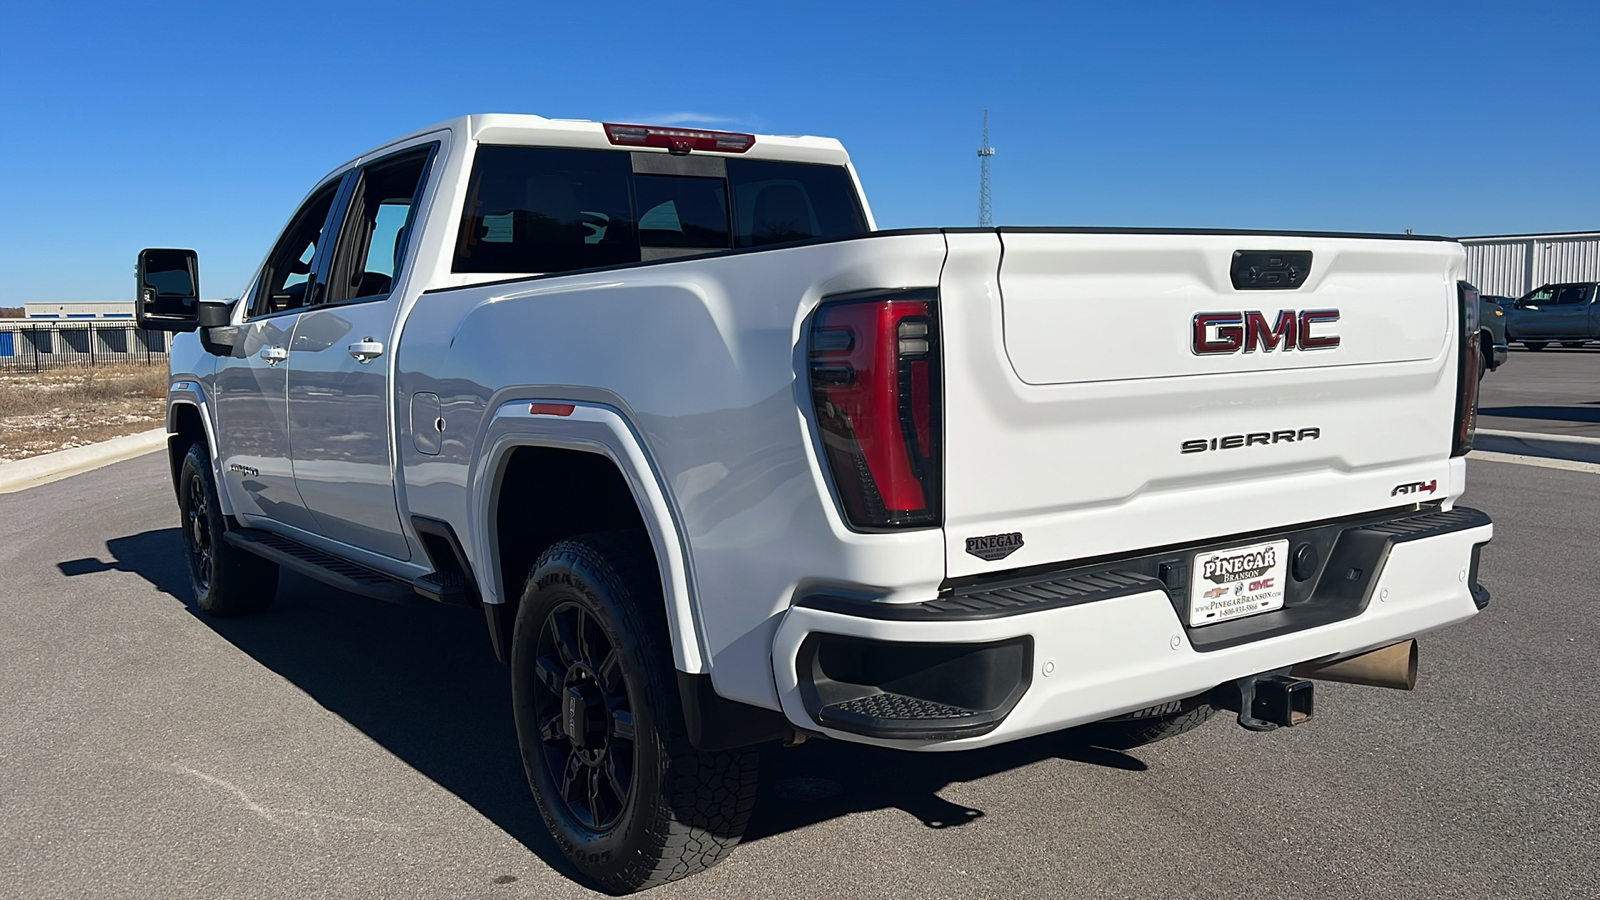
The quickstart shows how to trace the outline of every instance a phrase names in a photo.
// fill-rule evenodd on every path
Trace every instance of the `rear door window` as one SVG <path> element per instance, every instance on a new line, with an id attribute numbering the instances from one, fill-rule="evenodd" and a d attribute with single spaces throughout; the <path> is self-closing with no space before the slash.
<path id="1" fill-rule="evenodd" d="M 342 222 L 343 237 L 329 292 L 320 300 L 335 303 L 382 297 L 390 293 L 395 276 L 402 268 L 416 203 L 420 198 L 426 174 L 436 144 L 429 144 L 370 164 L 363 169 L 351 195 L 350 207 Z"/>
<path id="2" fill-rule="evenodd" d="M 732 188 L 738 225 L 736 247 L 752 247 L 808 239 L 846 237 L 867 232 L 866 223 L 852 179 L 844 167 L 758 160 L 730 159 L 727 165 L 728 179 Z"/>
<path id="3" fill-rule="evenodd" d="M 638 261 L 640 257 L 629 193 L 631 166 L 629 154 L 623 152 L 482 145 L 478 151 L 455 253 L 454 271 L 480 273 L 546 273 L 598 267 Z"/>
<path id="4" fill-rule="evenodd" d="M 1592 286 L 1581 284 L 1561 285 L 1556 288 L 1554 298 L 1551 302 L 1554 305 L 1568 306 L 1586 304 L 1589 300 L 1589 294 Z"/>

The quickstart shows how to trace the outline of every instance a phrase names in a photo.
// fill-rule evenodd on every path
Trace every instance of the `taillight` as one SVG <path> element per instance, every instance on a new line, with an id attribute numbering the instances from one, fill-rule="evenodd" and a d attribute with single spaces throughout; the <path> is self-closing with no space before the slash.
<path id="1" fill-rule="evenodd" d="M 941 396 L 936 291 L 927 288 L 825 302 L 813 316 L 808 343 L 808 363 L 811 393 L 826 463 L 850 526 L 859 529 L 935 526 L 941 522 Z"/>
<path id="2" fill-rule="evenodd" d="M 692 150 L 737 153 L 745 153 L 755 142 L 754 135 L 749 134 L 667 127 L 607 123 L 603 126 L 609 141 L 615 145 L 627 145 L 665 148 L 674 153 L 685 154 Z"/>
<path id="3" fill-rule="evenodd" d="M 1452 438 L 1452 457 L 1464 456 L 1473 449 L 1478 401 L 1481 347 L 1479 332 L 1480 301 L 1478 290 L 1465 282 L 1458 282 L 1459 324 L 1458 380 L 1454 426 Z"/>

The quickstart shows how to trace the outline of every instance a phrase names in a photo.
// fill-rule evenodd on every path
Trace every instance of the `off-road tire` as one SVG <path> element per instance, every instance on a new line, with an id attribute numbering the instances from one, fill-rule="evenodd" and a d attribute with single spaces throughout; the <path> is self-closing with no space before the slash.
<path id="1" fill-rule="evenodd" d="M 1205 723 L 1216 712 L 1208 701 L 1208 695 L 1201 695 L 1154 706 L 1088 726 L 1086 730 L 1095 744 L 1114 749 L 1129 749 L 1150 744 L 1186 733 Z"/>
<path id="2" fill-rule="evenodd" d="M 511 658 L 514 715 L 527 778 L 542 818 L 564 855 L 585 875 L 610 892 L 640 891 L 703 871 L 729 855 L 747 825 L 755 803 L 758 755 L 751 749 L 701 753 L 689 743 L 683 719 L 656 562 L 644 534 L 626 531 L 584 535 L 557 543 L 541 555 L 525 583 L 514 625 Z M 603 751 L 589 746 L 603 739 L 586 730 L 581 745 L 589 756 L 620 754 L 632 743 L 628 794 L 606 816 L 594 810 L 595 787 L 588 787 L 588 810 L 564 797 L 554 768 L 572 765 L 581 742 L 560 733 L 565 722 L 552 722 L 548 710 L 556 686 L 577 684 L 610 706 L 622 704 L 612 676 L 591 676 L 579 671 L 581 660 L 565 664 L 554 635 L 558 616 L 587 628 L 600 625 L 606 654 L 618 657 L 632 737 L 625 740 L 617 711 L 607 711 Z M 565 681 L 552 684 L 551 662 L 567 665 Z M 588 702 L 584 718 L 594 722 L 599 702 Z M 577 638 L 576 645 L 587 648 L 602 642 L 599 638 Z M 618 758 L 591 766 L 623 765 Z M 541 684 L 540 652 L 547 658 Z M 603 786 L 608 801 L 619 793 Z M 613 667 L 593 665 L 595 673 Z"/>
<path id="3" fill-rule="evenodd" d="M 244 616 L 262 612 L 270 606 L 276 594 L 279 570 L 276 564 L 225 542 L 227 520 L 221 511 L 211 462 L 204 444 L 191 445 L 183 460 L 178 477 L 178 498 L 190 585 L 197 607 L 208 615 L 220 617 Z"/>

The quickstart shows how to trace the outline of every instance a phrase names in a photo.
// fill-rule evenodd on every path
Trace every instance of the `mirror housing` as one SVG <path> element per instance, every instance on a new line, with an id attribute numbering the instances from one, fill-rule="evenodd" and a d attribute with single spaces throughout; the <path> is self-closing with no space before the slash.
<path id="1" fill-rule="evenodd" d="M 226 326 L 230 325 L 234 300 L 200 300 L 196 309 L 196 322 L 199 328 L 209 328 Z"/>
<path id="2" fill-rule="evenodd" d="M 199 328 L 202 347 L 209 353 L 219 356 L 231 356 L 237 340 L 238 327 L 231 324 L 233 308 L 237 300 L 199 301 L 196 310 L 196 321 Z"/>
<path id="3" fill-rule="evenodd" d="M 191 332 L 198 327 L 197 317 L 199 302 L 197 254 L 191 249 L 146 248 L 139 253 L 136 268 L 136 292 L 135 315 L 138 326 L 145 329 L 172 332 Z"/>

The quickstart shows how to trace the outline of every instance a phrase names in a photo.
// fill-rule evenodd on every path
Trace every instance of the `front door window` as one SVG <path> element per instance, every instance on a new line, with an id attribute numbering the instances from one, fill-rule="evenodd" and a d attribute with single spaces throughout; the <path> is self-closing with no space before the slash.
<path id="1" fill-rule="evenodd" d="M 336 178 L 315 194 L 294 217 L 269 256 L 255 295 L 251 299 L 248 315 L 252 317 L 277 313 L 300 308 L 312 301 L 308 295 L 314 291 L 316 257 L 340 183 Z"/>

